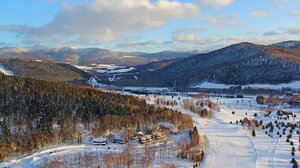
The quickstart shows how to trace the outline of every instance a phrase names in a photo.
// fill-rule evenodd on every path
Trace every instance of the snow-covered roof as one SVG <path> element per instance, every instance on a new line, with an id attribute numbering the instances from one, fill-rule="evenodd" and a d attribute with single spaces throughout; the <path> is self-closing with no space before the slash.
<path id="1" fill-rule="evenodd" d="M 95 138 L 93 138 L 93 142 L 106 142 L 107 140 L 107 138 L 99 137 Z"/>
<path id="2" fill-rule="evenodd" d="M 144 135 L 142 131 L 138 131 L 137 134 L 142 135 Z"/>
<path id="3" fill-rule="evenodd" d="M 147 139 L 151 139 L 151 135 L 145 135 L 146 140 Z"/>
<path id="4" fill-rule="evenodd" d="M 173 127 L 173 124 L 168 123 L 164 123 L 160 125 L 161 127 L 170 129 L 171 128 Z"/>

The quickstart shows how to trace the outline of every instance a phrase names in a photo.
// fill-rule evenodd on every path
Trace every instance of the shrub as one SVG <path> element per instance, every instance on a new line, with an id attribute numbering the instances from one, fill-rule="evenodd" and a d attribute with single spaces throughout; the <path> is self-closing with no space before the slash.
<path id="1" fill-rule="evenodd" d="M 252 131 L 252 136 L 255 137 L 256 135 L 254 128 Z"/>
<path id="2" fill-rule="evenodd" d="M 258 104 L 265 104 L 265 98 L 264 97 L 260 95 L 261 96 L 257 96 L 256 101 Z"/>

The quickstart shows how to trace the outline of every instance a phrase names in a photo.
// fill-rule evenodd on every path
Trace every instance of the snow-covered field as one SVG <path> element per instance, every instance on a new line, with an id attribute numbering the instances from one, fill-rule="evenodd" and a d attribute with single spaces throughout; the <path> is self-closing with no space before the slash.
<path id="1" fill-rule="evenodd" d="M 25 168 L 32 168 L 39 167 L 39 166 L 42 162 L 47 160 L 52 157 L 56 156 L 57 157 L 65 155 L 69 155 L 81 153 L 93 152 L 97 153 L 110 152 L 119 152 L 123 149 L 121 145 L 111 145 L 111 149 L 108 149 L 108 147 L 97 146 L 87 145 L 72 145 L 70 146 L 64 146 L 51 148 L 39 151 L 31 155 L 18 159 L 13 159 L 9 161 L 2 163 L 0 163 L 0 167 L 4 167 Z"/>
<path id="2" fill-rule="evenodd" d="M 51 160 L 56 158 L 58 162 L 71 163 L 70 167 L 77 167 L 78 163 L 87 161 L 83 159 L 85 154 L 92 156 L 97 156 L 93 160 L 89 160 L 88 163 L 89 163 L 88 167 L 97 167 L 101 161 L 103 166 L 103 158 L 104 154 L 120 154 L 128 145 L 123 145 L 111 143 L 105 146 L 96 146 L 88 143 L 81 145 L 70 145 L 54 147 L 42 150 L 36 152 L 31 155 L 23 157 L 16 159 L 12 159 L 6 162 L 0 163 L 0 167 L 21 168 L 37 168 L 47 164 Z M 161 141 L 149 144 L 154 152 L 155 157 L 152 163 L 153 168 L 161 168 L 165 164 L 171 163 L 179 167 L 192 167 L 192 162 L 187 159 L 181 159 L 176 157 L 177 151 L 172 149 L 177 149 L 176 141 L 180 141 L 181 138 L 186 138 L 187 134 L 180 134 L 176 135 L 172 135 L 175 141 L 174 142 L 168 141 Z M 130 149 L 132 154 L 139 163 L 143 163 L 143 157 L 145 156 L 144 151 L 145 146 L 134 141 Z M 135 167 L 141 167 L 139 166 L 132 166 Z M 79 164 L 85 164 L 84 162 Z M 81 156 L 81 162 L 79 158 L 80 158 Z"/>
<path id="3" fill-rule="evenodd" d="M 106 70 L 102 71 L 104 70 L 100 71 L 99 70 L 96 72 L 107 73 L 122 73 L 129 72 L 135 69 L 134 67 L 129 67 L 131 68 L 122 68 L 118 69 Z"/>
<path id="4" fill-rule="evenodd" d="M 169 92 L 170 90 L 169 88 L 165 87 L 122 87 L 123 90 L 139 91 L 155 92 L 161 93 L 162 92 Z"/>
<path id="5" fill-rule="evenodd" d="M 124 66 L 120 66 L 113 64 L 92 64 L 88 66 L 85 66 L 75 65 L 76 68 L 84 70 L 91 70 L 96 68 L 99 69 L 114 69 L 125 68 Z"/>
<path id="6" fill-rule="evenodd" d="M 274 129 L 273 138 L 272 138 L 265 134 L 265 131 L 260 128 L 255 128 L 256 132 L 256 137 L 252 137 L 251 133 L 252 129 L 247 126 L 243 126 L 240 124 L 235 124 L 235 121 L 246 117 L 249 119 L 254 118 L 254 113 L 258 114 L 257 121 L 263 120 L 265 122 L 275 121 L 275 119 L 262 116 L 262 109 L 263 107 L 257 104 L 254 97 L 249 97 L 247 98 L 212 98 L 211 100 L 220 104 L 220 111 L 215 113 L 212 118 L 201 118 L 197 115 L 189 111 L 184 109 L 179 105 L 172 108 L 180 111 L 193 117 L 193 121 L 202 134 L 207 136 L 209 144 L 205 158 L 203 163 L 201 163 L 200 167 L 205 168 L 218 168 L 222 167 L 239 168 L 252 168 L 257 167 L 261 168 L 266 167 L 280 167 L 284 168 L 293 167 L 290 162 L 292 158 L 291 151 L 291 145 L 286 142 L 286 134 L 280 138 L 276 134 L 278 130 L 282 135 L 282 130 Z M 299 145 L 298 140 L 299 135 L 296 135 L 295 130 L 292 138 L 290 139 L 294 141 L 294 145 L 296 149 L 295 159 L 299 162 L 300 158 L 298 148 Z M 299 114 L 300 110 L 298 109 L 285 109 Z M 296 117 L 294 121 L 291 117 L 289 121 L 290 122 L 300 121 L 300 117 Z M 168 99 L 172 99 L 169 95 L 164 97 Z M 152 104 L 154 99 L 149 101 Z M 229 124 L 231 120 L 234 124 Z M 175 96 L 173 100 L 178 99 Z M 232 113 L 234 111 L 234 116 Z"/>
<path id="7" fill-rule="evenodd" d="M 294 81 L 290 83 L 272 84 L 255 84 L 241 85 L 243 89 L 244 88 L 249 87 L 256 88 L 273 89 L 277 89 L 288 88 L 300 90 L 300 81 Z M 195 88 L 204 88 L 221 89 L 227 89 L 233 86 L 239 86 L 237 85 L 231 85 L 221 84 L 208 82 L 204 82 L 202 83 L 197 85 L 193 85 L 190 87 Z"/>

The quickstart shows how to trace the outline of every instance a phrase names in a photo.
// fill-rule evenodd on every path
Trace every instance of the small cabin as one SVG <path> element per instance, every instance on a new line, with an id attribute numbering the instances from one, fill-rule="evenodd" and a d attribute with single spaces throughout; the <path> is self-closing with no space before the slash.
<path id="1" fill-rule="evenodd" d="M 97 137 L 99 138 L 93 138 L 93 145 L 100 145 L 104 146 L 107 145 L 107 138 Z"/>

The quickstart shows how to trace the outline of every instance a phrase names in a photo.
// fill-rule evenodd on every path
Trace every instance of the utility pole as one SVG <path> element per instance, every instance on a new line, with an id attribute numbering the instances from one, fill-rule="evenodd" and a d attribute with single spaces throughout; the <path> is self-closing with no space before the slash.
<path id="1" fill-rule="evenodd" d="M 176 80 L 174 80 L 173 90 L 175 93 L 176 85 Z"/>

